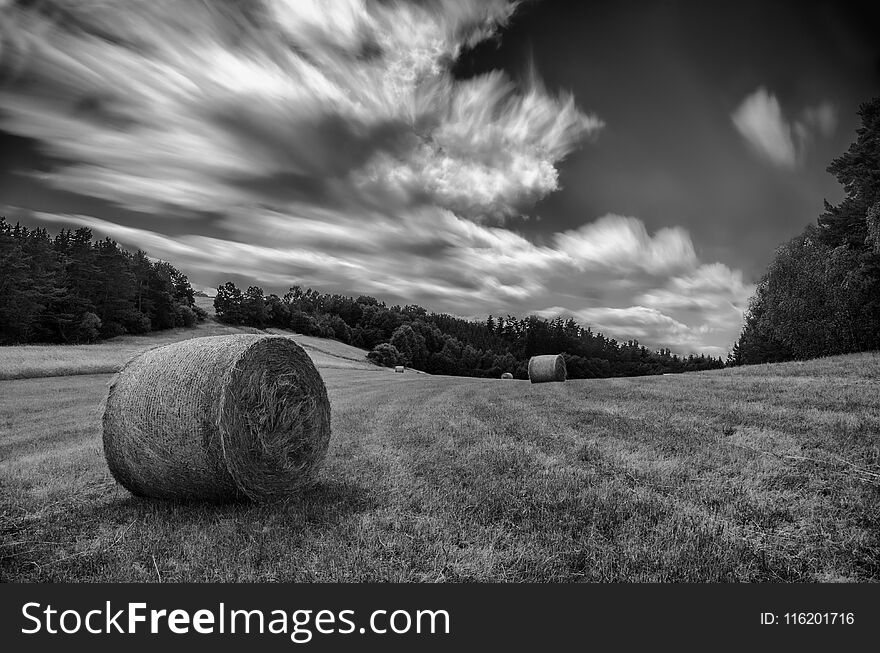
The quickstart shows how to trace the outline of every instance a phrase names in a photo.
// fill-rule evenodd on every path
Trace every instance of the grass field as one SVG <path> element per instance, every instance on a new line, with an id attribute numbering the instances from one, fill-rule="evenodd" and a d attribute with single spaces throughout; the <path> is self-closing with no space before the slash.
<path id="1" fill-rule="evenodd" d="M 0 380 L 0 578 L 11 581 L 855 581 L 880 581 L 880 354 L 866 354 L 797 363 L 678 375 L 541 384 L 370 371 L 346 345 L 312 338 L 311 348 L 331 394 L 333 435 L 326 463 L 313 486 L 284 503 L 211 505 L 137 499 L 113 482 L 102 456 L 100 409 L 112 374 Z"/>

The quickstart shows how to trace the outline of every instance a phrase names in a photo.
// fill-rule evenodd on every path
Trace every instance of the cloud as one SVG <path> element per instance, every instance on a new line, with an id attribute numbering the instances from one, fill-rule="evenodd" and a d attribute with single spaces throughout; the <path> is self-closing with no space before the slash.
<path id="1" fill-rule="evenodd" d="M 778 99 L 763 88 L 760 88 L 744 100 L 731 116 L 734 124 L 742 136 L 761 154 L 771 162 L 782 167 L 793 167 L 796 162 L 796 153 L 791 126 L 784 120 Z"/>
<path id="2" fill-rule="evenodd" d="M 605 333 L 618 334 L 625 340 L 651 338 L 656 338 L 658 334 L 662 334 L 663 339 L 678 345 L 682 344 L 682 336 L 688 333 L 689 327 L 685 324 L 655 309 L 637 305 L 622 308 L 610 307 L 602 307 L 583 309 L 573 314 L 582 322 L 594 325 L 596 329 Z"/>
<path id="3" fill-rule="evenodd" d="M 742 273 L 719 263 L 701 263 L 694 253 L 689 235 L 683 230 L 660 230 L 651 236 L 638 219 L 608 215 L 575 231 L 556 234 L 541 246 L 506 228 L 475 223 L 446 210 L 429 207 L 410 213 L 405 221 L 377 213 L 354 217 L 331 209 L 303 205 L 293 214 L 256 209 L 246 222 L 236 215 L 226 219 L 227 238 L 189 235 L 170 237 L 149 230 L 122 226 L 90 216 L 37 213 L 32 217 L 50 223 L 85 226 L 130 246 L 145 248 L 151 255 L 173 261 L 200 284 L 217 286 L 234 274 L 256 281 L 271 291 L 281 292 L 294 282 L 334 292 L 374 294 L 390 302 L 415 303 L 459 315 L 514 314 L 570 315 L 617 340 L 637 339 L 648 347 L 670 347 L 682 352 L 723 353 L 737 337 L 745 305 L 754 287 L 743 282 Z"/>
<path id="4" fill-rule="evenodd" d="M 836 110 L 832 104 L 826 101 L 815 106 L 803 108 L 799 118 L 790 123 L 784 116 L 780 104 L 776 96 L 762 87 L 745 98 L 739 106 L 730 116 L 737 130 L 756 152 L 778 167 L 793 168 L 801 161 L 805 149 L 818 133 L 826 137 L 832 135 L 837 125 Z"/>
<path id="5" fill-rule="evenodd" d="M 201 3 L 53 0 L 45 11 L 5 7 L 0 35 L 0 71 L 13 79 L 0 90 L 0 128 L 41 141 L 45 150 L 64 163 L 43 178 L 62 189 L 110 200 L 138 210 L 178 208 L 212 211 L 247 205 L 268 196 L 274 200 L 332 197 L 363 203 L 379 195 L 382 202 L 432 204 L 474 219 L 509 217 L 558 187 L 556 165 L 585 137 L 599 132 L 602 121 L 577 109 L 570 94 L 552 95 L 536 80 L 519 89 L 500 71 L 465 80 L 453 80 L 449 65 L 463 48 L 491 36 L 512 17 L 515 3 L 445 0 L 432 3 L 294 0 Z M 333 192 L 314 192 L 329 185 Z"/>
<path id="6" fill-rule="evenodd" d="M 619 341 L 635 339 L 645 346 L 656 348 L 669 346 L 673 351 L 702 353 L 714 356 L 724 356 L 737 337 L 748 299 L 754 292 L 754 286 L 743 282 L 742 273 L 719 263 L 703 264 L 696 262 L 688 271 L 679 275 L 646 279 L 640 281 L 641 291 L 620 298 L 620 306 L 596 306 L 575 310 L 555 306 L 538 312 L 546 316 L 563 315 L 570 316 Z"/>
<path id="7" fill-rule="evenodd" d="M 818 130 L 823 136 L 828 137 L 832 135 L 836 129 L 838 122 L 837 111 L 834 105 L 827 101 L 813 107 L 808 107 L 804 110 L 802 120 L 803 124 L 810 128 Z"/>
<path id="8" fill-rule="evenodd" d="M 649 235 L 643 223 L 636 218 L 608 215 L 579 229 L 558 234 L 555 239 L 559 250 L 569 255 L 577 267 L 584 270 L 603 268 L 621 272 L 633 269 L 639 269 L 651 274 L 663 274 L 693 266 L 697 258 L 689 235 L 681 228 L 665 228 L 658 231 L 653 237 Z"/>

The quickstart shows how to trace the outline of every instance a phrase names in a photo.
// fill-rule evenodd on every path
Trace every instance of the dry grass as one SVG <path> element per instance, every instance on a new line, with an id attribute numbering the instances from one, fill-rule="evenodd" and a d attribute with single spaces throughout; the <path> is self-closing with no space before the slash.
<path id="1" fill-rule="evenodd" d="M 265 333 L 254 328 L 223 325 L 211 320 L 192 329 L 176 329 L 139 336 L 122 336 L 93 345 L 32 345 L 13 347 L 0 347 L 0 380 L 87 374 L 115 373 L 133 356 L 155 346 L 198 337 L 247 333 Z M 380 370 L 366 359 L 366 351 L 336 341 L 314 338 L 270 328 L 267 332 L 290 337 L 303 346 L 318 367 L 351 368 L 370 370 Z"/>
<path id="2" fill-rule="evenodd" d="M 0 379 L 32 378 L 81 374 L 99 374 L 114 373 L 128 360 L 135 355 L 155 346 L 197 337 L 243 333 L 258 333 L 256 329 L 226 326 L 210 321 L 191 329 L 180 328 L 138 336 L 122 336 L 99 343 L 86 345 L 30 345 L 10 347 L 0 347 Z"/>
<path id="3" fill-rule="evenodd" d="M 352 369 L 322 369 L 333 409 L 333 438 L 317 483 L 286 503 L 257 506 L 243 503 L 223 506 L 136 499 L 112 482 L 100 449 L 100 408 L 109 376 L 64 377 L 0 382 L 1 576 L 16 581 L 156 581 L 158 569 L 165 581 L 809 581 L 880 581 L 880 355 L 868 354 L 794 364 L 670 376 L 580 381 L 545 385 L 435 376 L 382 374 Z"/>
<path id="4" fill-rule="evenodd" d="M 367 351 L 335 340 L 321 338 L 292 333 L 281 329 L 270 328 L 265 331 L 272 334 L 283 335 L 291 338 L 304 348 L 318 367 L 329 369 L 360 369 L 374 371 L 388 371 L 384 368 L 378 367 L 366 359 Z"/>

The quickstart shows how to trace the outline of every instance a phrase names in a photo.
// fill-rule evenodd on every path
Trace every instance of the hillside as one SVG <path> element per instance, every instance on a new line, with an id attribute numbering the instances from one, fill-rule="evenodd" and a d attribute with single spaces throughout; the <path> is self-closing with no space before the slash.
<path id="1" fill-rule="evenodd" d="M 335 368 L 385 371 L 366 360 L 366 351 L 328 339 L 309 337 L 277 329 L 262 331 L 253 328 L 223 325 L 213 321 L 208 321 L 190 329 L 180 328 L 138 336 L 121 336 L 95 344 L 83 345 L 29 345 L 10 347 L 0 347 L 0 380 L 71 375 L 114 373 L 131 357 L 152 347 L 197 337 L 243 333 L 270 333 L 290 337 L 303 346 L 318 368 L 325 369 Z"/>
<path id="2" fill-rule="evenodd" d="M 333 435 L 327 460 L 314 486 L 289 502 L 273 505 L 206 505 L 136 499 L 112 481 L 102 455 L 100 418 L 110 374 L 0 381 L 0 481 L 2 485 L 0 575 L 5 580 L 48 581 L 749 581 L 880 581 L 880 354 L 864 354 L 815 361 L 669 376 L 586 380 L 555 384 L 390 373 L 319 366 L 331 397 Z"/>

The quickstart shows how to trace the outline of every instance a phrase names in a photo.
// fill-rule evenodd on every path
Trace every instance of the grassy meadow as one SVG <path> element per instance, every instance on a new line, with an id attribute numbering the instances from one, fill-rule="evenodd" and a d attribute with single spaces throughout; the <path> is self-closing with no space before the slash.
<path id="1" fill-rule="evenodd" d="M 196 330 L 112 341 L 86 347 L 0 348 L 0 468 L 0 578 L 7 581 L 736 581 L 813 582 L 880 580 L 880 354 L 863 354 L 812 361 L 669 376 L 573 381 L 551 384 L 393 373 L 365 363 L 362 351 L 331 341 L 297 337 L 314 359 L 330 391 L 333 432 L 328 457 L 313 486 L 285 502 L 267 505 L 190 503 L 137 499 L 114 483 L 102 455 L 100 418 L 111 374 L 131 353 L 170 339 L 239 330 L 210 323 Z"/>
<path id="2" fill-rule="evenodd" d="M 12 347 L 0 347 L 0 380 L 74 375 L 113 374 L 133 356 L 154 346 L 168 344 L 189 338 L 242 333 L 264 333 L 254 328 L 223 325 L 210 321 L 191 329 L 178 328 L 143 336 L 121 336 L 101 343 L 81 345 L 28 345 Z M 358 368 L 368 370 L 377 370 L 375 366 L 366 360 L 366 352 L 340 342 L 285 332 L 278 329 L 269 329 L 265 332 L 290 337 L 303 346 L 316 364 L 329 368 Z"/>

